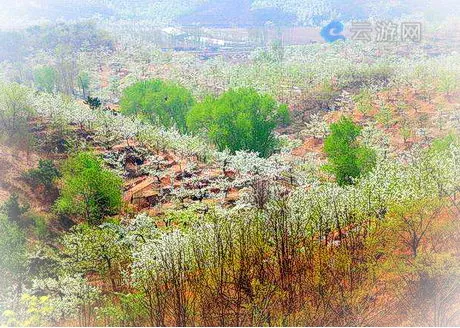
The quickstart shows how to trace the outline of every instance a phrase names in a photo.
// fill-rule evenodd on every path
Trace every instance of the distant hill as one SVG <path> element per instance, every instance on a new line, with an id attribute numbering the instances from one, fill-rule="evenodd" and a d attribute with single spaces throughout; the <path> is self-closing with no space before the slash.
<path id="1" fill-rule="evenodd" d="M 253 9 L 251 0 L 221 0 L 219 1 L 210 1 L 200 6 L 190 13 L 178 17 L 175 21 L 180 25 L 190 26 L 223 27 L 230 27 L 234 26 L 243 27 L 262 26 L 269 22 L 278 25 L 288 26 L 296 24 L 297 18 L 295 14 L 286 12 L 279 8 L 270 7 Z"/>
<path id="2" fill-rule="evenodd" d="M 383 0 L 128 0 L 15 0 L 0 0 L 2 11 L 0 11 L 0 26 L 32 24 L 42 21 L 52 22 L 58 20 L 66 21 L 93 18 L 100 20 L 148 21 L 151 25 L 162 26 L 180 25 L 189 26 L 222 27 L 235 27 L 262 26 L 269 22 L 279 26 L 319 26 L 332 19 L 338 19 L 345 21 L 356 19 L 362 20 L 371 17 L 382 19 L 390 19 L 414 14 L 439 21 L 443 21 L 446 17 L 460 11 L 460 0 L 397 0 L 393 1 Z"/>
<path id="3" fill-rule="evenodd" d="M 116 10 L 102 1 L 88 0 L 18 0 L 14 1 L 4 0 L 0 0 L 0 4 L 2 8 L 0 15 L 0 26 L 15 25 L 19 26 L 24 25 L 33 24 L 37 21 L 41 21 L 54 22 L 59 20 L 64 21 L 86 19 L 96 17 L 108 17 L 116 15 Z"/>

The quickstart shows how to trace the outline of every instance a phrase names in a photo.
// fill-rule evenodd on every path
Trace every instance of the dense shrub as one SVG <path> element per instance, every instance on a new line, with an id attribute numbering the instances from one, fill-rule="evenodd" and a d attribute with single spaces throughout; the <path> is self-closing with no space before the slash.
<path id="1" fill-rule="evenodd" d="M 60 196 L 56 202 L 55 207 L 58 213 L 81 216 L 91 224 L 100 224 L 105 216 L 116 214 L 120 207 L 122 202 L 121 190 L 122 188 L 122 180 L 117 176 L 103 167 L 101 161 L 93 155 L 86 153 L 80 153 L 75 156 L 68 159 L 63 166 L 63 172 L 61 181 Z"/>
<path id="2" fill-rule="evenodd" d="M 101 100 L 97 97 L 94 97 L 88 96 L 84 102 L 86 104 L 92 109 L 94 110 L 100 108 L 102 104 Z"/>
<path id="3" fill-rule="evenodd" d="M 278 105 L 274 99 L 267 95 L 260 95 L 253 89 L 243 89 L 231 90 L 225 93 L 218 98 L 208 97 L 202 102 L 194 106 L 187 116 L 187 125 L 191 131 L 204 131 L 220 150 L 228 149 L 232 152 L 239 150 L 247 150 L 257 152 L 262 156 L 267 157 L 272 153 L 276 145 L 276 141 L 273 131 L 279 124 L 286 124 L 289 120 L 289 113 L 286 105 Z"/>
<path id="4" fill-rule="evenodd" d="M 122 96 L 121 103 L 121 110 L 124 114 L 136 116 L 153 123 L 158 123 L 166 127 L 176 126 L 180 131 L 185 132 L 186 128 L 186 114 L 194 103 L 194 100 L 190 91 L 178 85 L 172 83 L 159 80 L 140 81 L 139 82 L 125 89 Z"/>
<path id="5" fill-rule="evenodd" d="M 337 182 L 341 185 L 348 184 L 352 184 L 354 178 L 358 178 L 360 175 L 369 172 L 375 166 L 376 156 L 375 152 L 371 149 L 366 147 L 360 146 L 357 139 L 362 129 L 358 126 L 349 118 L 342 116 L 340 120 L 336 123 L 330 125 L 331 134 L 325 139 L 324 148 L 330 163 L 325 168 L 330 171 L 336 176 Z"/>

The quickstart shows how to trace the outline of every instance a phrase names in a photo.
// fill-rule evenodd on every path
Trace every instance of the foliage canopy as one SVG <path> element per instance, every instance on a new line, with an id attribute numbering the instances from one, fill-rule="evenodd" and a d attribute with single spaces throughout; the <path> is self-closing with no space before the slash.
<path id="1" fill-rule="evenodd" d="M 55 204 L 56 210 L 60 213 L 82 216 L 91 224 L 100 224 L 105 216 L 116 214 L 120 207 L 122 202 L 121 190 L 122 188 L 122 179 L 103 167 L 101 161 L 93 155 L 88 153 L 80 153 L 75 156 L 68 159 L 63 166 L 60 192 L 60 196 Z"/>
<path id="2" fill-rule="evenodd" d="M 123 92 L 121 103 L 121 109 L 122 113 L 135 116 L 153 123 L 158 123 L 166 127 L 176 126 L 182 132 L 186 132 L 186 114 L 194 103 L 194 99 L 190 91 L 174 83 L 162 81 L 158 80 L 151 80 L 138 82 L 126 88 Z"/>
<path id="3" fill-rule="evenodd" d="M 289 119 L 289 113 L 286 105 L 278 105 L 274 99 L 267 95 L 262 95 L 252 88 L 242 88 L 240 89 L 230 90 L 217 98 L 208 97 L 202 102 L 194 106 L 187 116 L 187 125 L 192 132 L 204 131 L 220 150 L 228 149 L 233 153 L 239 150 L 245 150 L 257 152 L 263 157 L 267 157 L 274 151 L 276 144 L 276 140 L 273 131 L 279 124 L 288 123 Z"/>
<path id="4" fill-rule="evenodd" d="M 357 139 L 361 132 L 361 128 L 354 123 L 349 117 L 342 116 L 338 122 L 331 124 L 330 128 L 331 134 L 325 139 L 324 146 L 324 150 L 327 155 L 329 162 L 326 168 L 336 175 L 337 182 L 341 185 L 352 184 L 354 178 L 358 178 L 359 176 L 368 172 L 375 166 L 376 158 L 375 151 L 369 148 L 360 145 Z"/>

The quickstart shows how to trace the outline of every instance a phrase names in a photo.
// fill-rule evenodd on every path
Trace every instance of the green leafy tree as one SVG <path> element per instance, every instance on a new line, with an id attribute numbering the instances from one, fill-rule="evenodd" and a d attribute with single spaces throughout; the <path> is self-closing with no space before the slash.
<path id="1" fill-rule="evenodd" d="M 9 84 L 0 84 L 0 134 L 3 134 L 10 138 L 17 136 L 23 140 L 28 133 L 27 127 L 28 129 L 27 123 L 28 119 L 33 116 L 34 112 L 31 100 L 30 90 L 23 86 L 16 83 Z"/>
<path id="2" fill-rule="evenodd" d="M 139 82 L 125 89 L 121 99 L 121 112 L 128 115 L 134 115 L 151 122 L 160 124 L 166 127 L 176 126 L 182 132 L 186 132 L 186 117 L 187 113 L 194 103 L 194 99 L 190 91 L 176 84 L 159 80 L 148 80 Z"/>
<path id="3" fill-rule="evenodd" d="M 264 157 L 268 157 L 273 151 L 276 145 L 276 140 L 273 131 L 279 124 L 285 124 L 289 122 L 289 113 L 286 105 L 278 105 L 274 99 L 267 95 L 260 95 L 256 90 L 249 88 L 240 88 L 242 89 L 231 90 L 225 93 L 218 98 L 208 97 L 202 102 L 194 106 L 187 116 L 187 124 L 190 130 L 195 132 L 204 131 L 220 150 L 228 149 L 233 153 L 239 150 L 245 150 L 257 152 Z"/>
<path id="4" fill-rule="evenodd" d="M 58 76 L 56 70 L 51 67 L 46 66 L 35 69 L 34 74 L 34 78 L 35 84 L 39 90 L 44 91 L 50 93 L 54 92 L 56 88 Z"/>
<path id="5" fill-rule="evenodd" d="M 366 147 L 360 146 L 357 139 L 361 132 L 361 128 L 354 123 L 349 117 L 342 116 L 338 122 L 331 124 L 330 128 L 331 134 L 325 140 L 324 149 L 330 163 L 325 167 L 336 176 L 337 182 L 341 185 L 352 184 L 354 179 L 365 173 L 369 172 L 375 165 L 376 157 L 375 151 Z"/>
<path id="6" fill-rule="evenodd" d="M 88 153 L 80 153 L 75 156 L 68 159 L 63 166 L 60 192 L 60 196 L 56 202 L 55 207 L 58 213 L 82 216 L 91 224 L 100 224 L 105 216 L 116 214 L 122 203 L 121 188 L 122 190 L 122 179 L 103 167 L 101 161 L 93 155 Z"/>

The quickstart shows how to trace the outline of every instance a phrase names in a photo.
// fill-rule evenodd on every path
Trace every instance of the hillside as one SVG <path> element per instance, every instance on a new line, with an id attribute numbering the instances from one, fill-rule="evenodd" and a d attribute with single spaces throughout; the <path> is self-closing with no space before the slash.
<path id="1" fill-rule="evenodd" d="M 13 9 L 29 27 L 0 31 L 0 326 L 23 327 L 77 326 L 86 327 L 196 327 L 460 326 L 460 46 L 458 18 L 447 15 L 435 17 L 441 6 L 416 15 L 428 2 L 411 7 L 412 1 L 373 2 L 361 0 L 345 1 L 256 0 L 220 1 L 184 0 L 167 1 L 71 0 L 67 3 L 19 1 Z M 423 23 L 422 39 L 355 41 L 345 29 L 346 39 L 329 43 L 321 39 L 319 25 L 332 18 L 371 17 L 376 10 L 383 17 Z M 42 17 L 54 22 L 34 25 Z"/>

